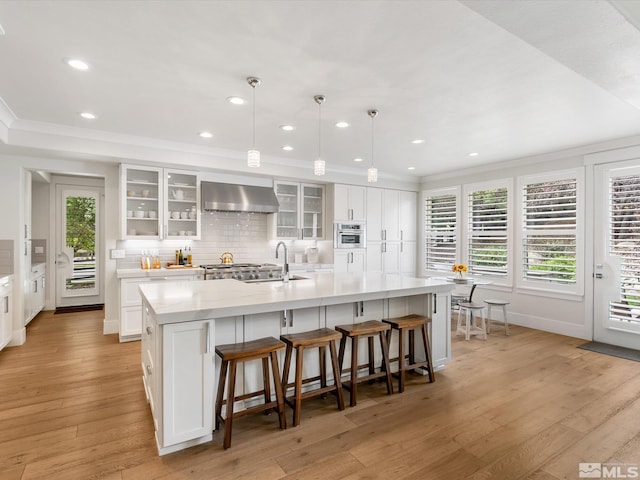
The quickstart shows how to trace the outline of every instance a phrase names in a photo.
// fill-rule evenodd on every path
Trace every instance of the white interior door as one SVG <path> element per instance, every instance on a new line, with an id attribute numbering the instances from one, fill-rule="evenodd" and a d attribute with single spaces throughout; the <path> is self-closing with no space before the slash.
<path id="1" fill-rule="evenodd" d="M 100 281 L 101 275 L 100 208 L 101 188 L 63 185 L 57 185 L 56 244 L 56 307 L 86 305 L 103 303 Z"/>
<path id="2" fill-rule="evenodd" d="M 597 166 L 595 172 L 595 208 L 594 301 L 594 340 L 610 344 L 636 349 L 640 349 L 640 159 L 622 164 Z"/>

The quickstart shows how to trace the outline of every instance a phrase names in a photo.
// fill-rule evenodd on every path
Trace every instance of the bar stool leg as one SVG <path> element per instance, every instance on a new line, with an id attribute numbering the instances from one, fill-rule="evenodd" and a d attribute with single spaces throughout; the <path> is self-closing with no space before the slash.
<path id="1" fill-rule="evenodd" d="M 286 397 L 287 391 L 288 380 L 290 371 L 290 366 L 292 357 L 292 353 L 293 349 L 291 345 L 287 344 L 283 370 L 282 383 L 282 390 L 285 397 Z"/>
<path id="2" fill-rule="evenodd" d="M 367 339 L 368 343 L 368 363 L 369 373 L 370 375 L 375 373 L 374 354 L 374 340 L 373 336 L 369 336 Z"/>
<path id="3" fill-rule="evenodd" d="M 327 347 L 323 346 L 318 347 L 319 357 L 319 364 L 320 374 L 321 388 L 325 388 L 327 386 L 326 367 L 326 348 Z"/>
<path id="4" fill-rule="evenodd" d="M 284 394 L 281 388 L 275 388 L 276 400 L 279 417 L 279 425 L 281 429 L 286 429 L 286 423 L 284 403 Z M 270 352 L 271 359 L 273 376 L 274 380 L 274 385 L 280 385 L 281 381 L 277 356 L 277 352 Z"/>
<path id="5" fill-rule="evenodd" d="M 470 329 L 472 318 L 471 310 L 467 308 L 466 310 L 465 308 L 465 324 L 466 322 L 465 328 L 466 326 L 465 333 L 465 340 L 470 340 Z"/>
<path id="6" fill-rule="evenodd" d="M 391 374 L 389 358 L 389 350 L 386 336 L 382 330 L 379 334 L 382 350 L 383 356 L 385 363 L 387 390 L 388 394 L 393 394 L 393 387 L 391 379 Z"/>
<path id="7" fill-rule="evenodd" d="M 483 307 L 480 312 L 481 314 L 481 326 L 478 328 L 481 328 L 483 333 L 483 339 L 487 341 L 487 329 L 485 315 L 485 310 Z"/>
<path id="8" fill-rule="evenodd" d="M 297 426 L 300 422 L 301 403 L 302 397 L 302 382 L 303 360 L 303 352 L 304 348 L 301 346 L 296 347 L 296 369 L 295 382 L 294 397 L 293 420 L 293 426 Z"/>
<path id="9" fill-rule="evenodd" d="M 404 333 L 402 329 L 398 329 L 399 340 L 398 341 L 398 363 L 399 371 L 398 369 L 399 381 L 399 391 L 400 393 L 404 392 L 405 384 L 405 365 L 404 338 L 403 333 Z"/>
<path id="10" fill-rule="evenodd" d="M 226 451 L 231 445 L 231 438 L 233 419 L 235 388 L 236 377 L 237 361 L 232 359 L 229 364 L 229 370 L 227 395 L 227 399 L 226 406 L 227 404 L 225 423 L 225 428 L 223 444 L 223 447 Z"/>
<path id="11" fill-rule="evenodd" d="M 269 367 L 269 359 L 265 356 L 262 360 L 263 376 L 264 394 L 264 398 L 265 404 L 271 402 L 270 380 Z M 270 413 L 270 408 L 264 411 L 265 416 Z M 279 385 L 274 383 L 274 387 L 277 389 Z"/>
<path id="12" fill-rule="evenodd" d="M 509 326 L 507 318 L 507 314 L 506 305 L 504 305 L 502 306 L 504 319 L 505 330 L 505 334 L 507 335 L 511 334 L 509 332 Z"/>
<path id="13" fill-rule="evenodd" d="M 216 403 L 215 416 L 215 426 L 216 430 L 219 429 L 220 420 L 221 416 L 222 404 L 224 396 L 224 391 L 227 375 L 228 365 L 228 361 L 221 361 L 220 373 L 219 377 Z"/>
<path id="14" fill-rule="evenodd" d="M 435 381 L 435 377 L 433 367 L 431 354 L 431 350 L 429 344 L 427 332 L 427 327 L 425 322 L 421 328 L 422 335 L 426 358 L 428 365 L 428 374 L 430 383 L 433 383 Z"/>
<path id="15" fill-rule="evenodd" d="M 488 305 L 487 312 L 487 333 L 490 333 L 491 323 L 491 314 L 490 316 L 491 309 L 491 305 Z"/>
<path id="16" fill-rule="evenodd" d="M 358 354 L 358 341 L 357 337 L 351 337 L 352 350 L 351 367 L 351 381 L 350 402 L 350 406 L 356 406 L 357 388 Z"/>
<path id="17" fill-rule="evenodd" d="M 333 341 L 330 341 L 329 345 L 331 361 L 334 378 L 334 383 L 336 387 L 336 393 L 338 406 L 339 410 L 344 410 L 344 403 L 342 391 L 341 375 L 341 371 L 338 366 L 338 362 L 335 345 Z"/>

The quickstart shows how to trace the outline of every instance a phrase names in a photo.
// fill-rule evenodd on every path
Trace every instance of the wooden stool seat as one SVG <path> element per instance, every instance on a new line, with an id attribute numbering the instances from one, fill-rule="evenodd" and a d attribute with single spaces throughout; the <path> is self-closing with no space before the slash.
<path id="1" fill-rule="evenodd" d="M 217 430 L 220 421 L 225 422 L 225 427 L 223 447 L 228 450 L 231 444 L 232 423 L 234 419 L 248 414 L 277 409 L 280 428 L 285 430 L 286 424 L 284 405 L 284 396 L 282 391 L 277 356 L 277 351 L 285 348 L 285 344 L 272 337 L 267 337 L 251 341 L 235 344 L 218 345 L 215 349 L 217 354 L 222 360 L 220 372 L 215 410 L 215 422 Z M 235 397 L 235 387 L 237 367 L 238 362 L 243 362 L 258 359 L 262 359 L 263 381 L 264 389 Z M 234 401 L 250 399 L 258 396 L 264 396 L 264 403 L 238 412 L 234 412 Z M 269 369 L 269 358 L 271 363 L 276 400 L 272 402 L 271 395 Z M 228 373 L 227 399 L 224 398 L 224 390 Z M 223 404 L 227 406 L 225 419 L 221 413 Z"/>
<path id="2" fill-rule="evenodd" d="M 293 408 L 293 426 L 299 425 L 302 400 L 335 391 L 339 410 L 344 410 L 344 405 L 340 375 L 340 370 L 338 366 L 338 359 L 334 342 L 343 336 L 338 332 L 327 328 L 322 328 L 315 330 L 301 333 L 281 335 L 280 340 L 286 344 L 286 354 L 282 379 L 282 389 L 287 403 Z M 320 370 L 319 375 L 311 378 L 302 379 L 303 369 L 304 349 L 315 348 L 319 349 Z M 326 349 L 329 345 L 331 363 L 334 379 L 334 384 L 327 387 L 326 370 Z M 292 355 L 295 348 L 296 354 L 295 380 L 291 385 L 288 381 Z M 303 384 L 312 382 L 320 380 L 320 387 L 303 393 L 302 388 Z M 290 399 L 286 397 L 287 388 L 294 387 L 294 396 Z"/>
<path id="3" fill-rule="evenodd" d="M 413 370 L 422 367 L 427 369 L 430 383 L 435 381 L 427 330 L 426 326 L 430 319 L 424 316 L 413 314 L 405 316 L 387 319 L 383 319 L 383 322 L 388 324 L 393 328 L 387 332 L 387 343 L 390 343 L 391 339 L 392 330 L 398 330 L 399 334 L 398 349 L 398 357 L 390 359 L 390 361 L 398 361 L 399 392 L 404 392 L 405 384 L 405 374 L 406 370 Z M 422 335 L 425 360 L 416 362 L 415 357 L 415 330 L 419 329 Z M 404 333 L 408 329 L 409 354 L 405 355 L 405 342 Z M 407 356 L 409 361 L 405 366 Z"/>
<path id="4" fill-rule="evenodd" d="M 492 322 L 500 324 L 500 322 L 496 320 L 492 320 L 491 316 L 491 312 L 492 306 L 501 307 L 503 315 L 503 325 L 505 329 L 505 335 L 509 336 L 509 325 L 508 323 L 506 306 L 511 303 L 507 301 L 502 299 L 487 299 L 483 301 L 488 305 L 487 320 L 487 333 L 491 333 L 491 326 Z"/>
<path id="5" fill-rule="evenodd" d="M 389 355 L 389 351 L 386 332 L 390 330 L 391 325 L 375 320 L 352 324 L 341 325 L 333 327 L 343 335 L 340 342 L 339 364 L 341 372 L 344 358 L 347 338 L 351 338 L 352 343 L 350 377 L 349 381 L 343 383 L 344 388 L 350 391 L 350 405 L 355 407 L 357 400 L 357 384 L 362 382 L 380 378 L 385 378 L 387 386 L 387 394 L 393 394 L 393 388 L 390 368 Z M 360 366 L 358 364 L 358 341 L 360 337 L 365 337 L 368 341 L 368 364 Z M 374 344 L 374 336 L 379 335 L 383 358 L 382 368 L 380 372 L 375 373 Z M 361 368 L 368 368 L 369 375 L 358 377 L 358 370 Z"/>
<path id="6" fill-rule="evenodd" d="M 461 333 L 465 334 L 465 340 L 469 340 L 471 335 L 480 335 L 486 340 L 487 336 L 485 318 L 485 305 L 483 304 L 472 302 L 460 302 L 459 305 L 460 309 L 457 322 L 456 334 Z M 481 322 L 479 326 L 477 323 L 477 317 L 474 318 L 473 312 L 479 312 L 481 316 Z M 464 319 L 461 323 L 461 317 Z"/>

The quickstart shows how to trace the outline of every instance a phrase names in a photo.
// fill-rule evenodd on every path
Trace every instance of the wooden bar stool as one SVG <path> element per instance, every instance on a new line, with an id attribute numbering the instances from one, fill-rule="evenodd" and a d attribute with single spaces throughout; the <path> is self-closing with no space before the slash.
<path id="1" fill-rule="evenodd" d="M 350 405 L 355 407 L 357 398 L 357 384 L 366 381 L 384 377 L 386 380 L 388 394 L 392 394 L 393 390 L 389 359 L 389 352 L 386 333 L 391 328 L 389 324 L 374 320 L 353 324 L 335 326 L 334 328 L 343 335 L 340 343 L 339 360 L 340 370 L 342 368 L 347 338 L 352 339 L 350 381 L 343 383 L 343 386 L 350 391 Z M 384 369 L 375 374 L 374 343 L 374 336 L 379 335 L 382 351 Z M 358 364 L 358 341 L 361 336 L 368 339 L 368 364 L 360 366 Z M 367 367 L 369 374 L 358 378 L 358 369 Z"/>
<path id="2" fill-rule="evenodd" d="M 459 305 L 460 309 L 457 322 L 456 335 L 462 332 L 465 336 L 465 340 L 469 340 L 471 335 L 481 335 L 485 341 L 487 336 L 485 320 L 485 305 L 473 302 L 461 302 Z M 477 323 L 477 316 L 473 313 L 480 313 L 481 323 L 479 327 Z"/>
<path id="3" fill-rule="evenodd" d="M 500 322 L 496 320 L 492 320 L 491 316 L 491 312 L 492 306 L 501 307 L 503 315 L 503 321 L 502 323 L 505 329 L 505 333 L 508 337 L 509 333 L 509 327 L 507 318 L 507 314 L 506 305 L 509 305 L 510 302 L 500 299 L 488 299 L 483 301 L 488 305 L 487 320 L 487 333 L 491 333 L 491 324 L 492 322 L 500 324 Z"/>
<path id="4" fill-rule="evenodd" d="M 272 337 L 268 337 L 242 343 L 222 345 L 216 346 L 216 354 L 222 359 L 218 386 L 215 415 L 216 430 L 220 421 L 224 421 L 225 427 L 223 447 L 226 449 L 230 448 L 233 419 L 250 414 L 269 410 L 275 408 L 278 413 L 280 429 L 286 429 L 286 424 L 283 393 L 281 389 L 281 382 L 277 357 L 277 351 L 285 348 L 285 344 Z M 235 383 L 238 362 L 261 359 L 263 368 L 263 390 L 242 395 L 235 397 Z M 234 402 L 264 395 L 264 403 L 238 412 L 234 412 Z M 271 402 L 271 395 L 269 371 L 269 359 L 271 359 L 271 364 L 274 381 L 276 400 Z M 228 371 L 227 399 L 224 399 L 224 386 Z M 221 416 L 222 406 L 227 404 L 226 419 Z"/>
<path id="5" fill-rule="evenodd" d="M 383 319 L 383 323 L 388 323 L 392 328 L 387 332 L 387 343 L 390 344 L 391 340 L 392 331 L 397 330 L 399 334 L 398 349 L 398 357 L 389 360 L 392 362 L 397 360 L 399 367 L 398 372 L 399 381 L 398 388 L 400 393 L 404 392 L 405 384 L 405 374 L 406 370 L 414 370 L 420 367 L 426 368 L 428 372 L 429 382 L 435 381 L 427 330 L 427 322 L 431 321 L 426 317 L 413 314 L 405 316 L 387 319 Z M 423 343 L 425 360 L 416 362 L 415 357 L 415 330 L 421 330 Z M 405 331 L 408 331 L 409 353 L 405 355 Z M 408 362 L 405 366 L 405 361 L 408 356 Z"/>
<path id="6" fill-rule="evenodd" d="M 279 339 L 286 344 L 286 352 L 282 382 L 282 388 L 286 402 L 293 408 L 293 426 L 299 425 L 302 400 L 335 391 L 339 410 L 344 410 L 344 405 L 338 360 L 334 341 L 341 338 L 341 334 L 337 331 L 325 328 L 302 333 L 281 335 Z M 319 348 L 320 375 L 312 378 L 303 379 L 303 365 L 304 349 Z M 329 346 L 330 356 L 334 379 L 334 384 L 327 387 L 326 368 L 326 346 Z M 295 382 L 291 384 L 288 383 L 292 355 L 294 348 L 296 353 Z M 320 388 L 302 393 L 302 384 L 320 380 Z M 294 395 L 291 400 L 286 397 L 287 388 L 294 386 Z"/>

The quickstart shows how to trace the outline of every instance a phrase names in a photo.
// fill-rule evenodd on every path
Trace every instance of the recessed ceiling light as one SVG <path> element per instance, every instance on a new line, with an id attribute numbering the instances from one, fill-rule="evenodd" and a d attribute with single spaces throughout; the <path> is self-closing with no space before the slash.
<path id="1" fill-rule="evenodd" d="M 410 166 L 412 167 L 408 167 L 408 170 L 415 170 L 416 167 Z"/>
<path id="2" fill-rule="evenodd" d="M 361 158 L 354 158 L 354 160 L 352 161 L 357 162 L 361 162 L 364 160 Z"/>
<path id="3" fill-rule="evenodd" d="M 207 138 L 208 139 L 213 137 L 213 135 L 211 132 L 205 131 L 201 131 L 199 134 L 199 136 L 203 138 Z"/>
<path id="4" fill-rule="evenodd" d="M 294 147 L 286 145 L 282 147 L 282 150 L 287 151 L 292 151 Z"/>
<path id="5" fill-rule="evenodd" d="M 242 105 L 245 103 L 245 99 L 241 97 L 233 96 L 226 98 L 228 99 L 226 100 L 235 105 Z"/>
<path id="6" fill-rule="evenodd" d="M 82 118 L 92 120 L 96 118 L 96 115 L 92 113 L 88 112 L 82 112 L 79 114 Z"/>
<path id="7" fill-rule="evenodd" d="M 348 122 L 342 121 L 340 121 L 335 124 L 337 128 L 345 128 L 349 127 L 350 124 Z"/>
<path id="8" fill-rule="evenodd" d="M 416 139 L 411 142 L 411 143 L 416 144 L 421 144 L 425 142 L 425 140 L 421 139 Z"/>
<path id="9" fill-rule="evenodd" d="M 292 125 L 281 125 L 278 127 L 284 131 L 291 131 L 295 130 L 295 127 Z"/>
<path id="10" fill-rule="evenodd" d="M 479 155 L 479 153 L 477 152 L 473 152 L 468 154 L 470 157 L 474 157 Z"/>
<path id="11" fill-rule="evenodd" d="M 77 70 L 84 71 L 86 71 L 90 69 L 90 65 L 84 61 L 80 59 L 71 58 L 67 58 L 66 60 L 65 58 L 65 63 L 69 66 Z"/>

